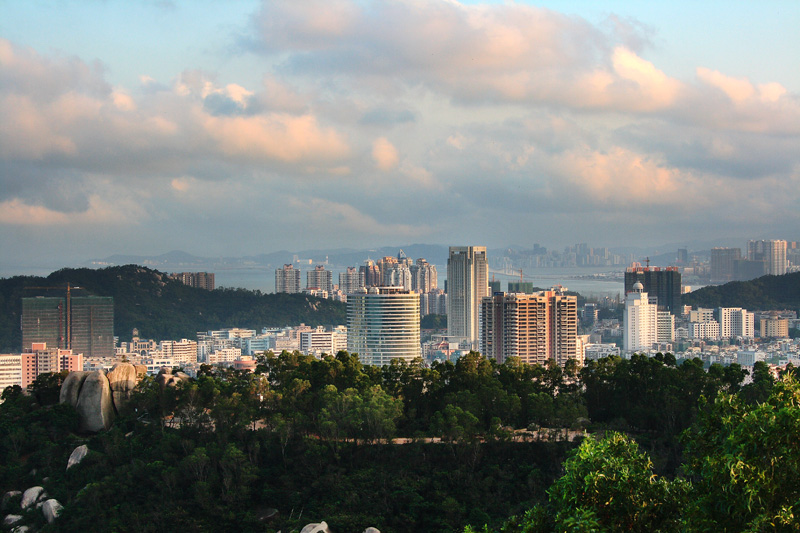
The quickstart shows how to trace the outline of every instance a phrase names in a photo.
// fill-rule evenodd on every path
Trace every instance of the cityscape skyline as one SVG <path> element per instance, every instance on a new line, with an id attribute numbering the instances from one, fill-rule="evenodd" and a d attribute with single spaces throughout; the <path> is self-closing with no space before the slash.
<path id="1" fill-rule="evenodd" d="M 408 243 L 594 243 L 599 246 L 642 246 L 687 240 L 774 239 L 799 240 L 800 78 L 793 64 L 800 40 L 791 23 L 800 17 L 800 5 L 784 2 L 726 5 L 724 12 L 710 3 L 675 2 L 661 7 L 624 2 L 533 2 L 355 1 L 286 3 L 249 0 L 229 5 L 201 2 L 5 3 L 0 18 L 0 176 L 0 247 L 22 265 L 59 259 L 61 264 L 125 253 L 148 255 L 179 249 L 198 255 L 242 256 L 274 250 L 350 247 Z"/>

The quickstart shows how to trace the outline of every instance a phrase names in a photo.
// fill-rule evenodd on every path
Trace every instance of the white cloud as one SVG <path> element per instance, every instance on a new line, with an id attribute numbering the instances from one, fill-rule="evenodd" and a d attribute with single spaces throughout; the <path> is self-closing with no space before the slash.
<path id="1" fill-rule="evenodd" d="M 372 155 L 376 165 L 381 171 L 387 172 L 395 168 L 398 164 L 399 158 L 397 150 L 393 144 L 384 137 L 380 137 L 373 142 Z"/>

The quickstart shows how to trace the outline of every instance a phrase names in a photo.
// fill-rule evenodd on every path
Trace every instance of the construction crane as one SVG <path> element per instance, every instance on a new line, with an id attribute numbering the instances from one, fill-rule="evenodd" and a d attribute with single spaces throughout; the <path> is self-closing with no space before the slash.
<path id="1" fill-rule="evenodd" d="M 63 342 L 66 349 L 71 349 L 71 289 L 81 289 L 81 287 L 73 286 L 67 281 L 65 287 L 57 286 L 27 286 L 22 288 L 25 290 L 62 290 L 66 289 L 66 342 L 64 342 L 64 336 L 61 331 L 61 326 L 64 322 L 63 310 L 60 304 L 59 306 L 60 315 L 59 318 L 59 333 L 60 341 Z"/>

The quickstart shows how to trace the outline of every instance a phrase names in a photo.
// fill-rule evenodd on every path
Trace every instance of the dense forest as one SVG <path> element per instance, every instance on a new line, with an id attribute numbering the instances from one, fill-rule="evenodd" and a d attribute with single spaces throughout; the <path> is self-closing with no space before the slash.
<path id="1" fill-rule="evenodd" d="M 149 378 L 144 379 L 109 431 L 94 435 L 78 434 L 76 413 L 70 406 L 57 404 L 61 375 L 41 375 L 27 396 L 17 388 L 6 389 L 0 411 L 0 491 L 40 485 L 65 506 L 55 524 L 46 524 L 36 511 L 23 512 L 26 523 L 45 531 L 160 531 L 176 528 L 193 531 L 298 531 L 304 524 L 326 520 L 333 531 L 362 531 L 370 525 L 383 531 L 736 531 L 791 530 L 800 526 L 800 487 L 796 482 L 800 461 L 800 390 L 790 371 L 776 382 L 764 364 L 756 364 L 750 384 L 743 385 L 747 372 L 737 365 L 704 367 L 699 360 L 677 360 L 670 354 L 624 360 L 616 357 L 589 362 L 585 367 L 529 366 L 512 359 L 500 365 L 473 352 L 454 363 L 396 363 L 383 367 L 363 366 L 347 351 L 320 359 L 287 352 L 262 356 L 254 374 L 203 366 L 198 378 L 168 388 Z M 64 470 L 71 451 L 85 443 L 90 452 L 80 465 Z M 19 506 L 18 495 L 5 502 L 7 513 Z"/>
<path id="2" fill-rule="evenodd" d="M 21 298 L 36 296 L 64 296 L 65 290 L 26 289 L 26 287 L 66 287 L 67 283 L 84 289 L 75 293 L 114 297 L 114 332 L 123 340 L 129 340 L 133 328 L 137 328 L 143 338 L 168 339 L 195 338 L 197 331 L 235 327 L 258 329 L 262 327 L 296 325 L 303 323 L 314 326 L 344 324 L 346 320 L 345 303 L 295 294 L 267 294 L 241 289 L 219 289 L 211 291 L 189 287 L 163 273 L 136 265 L 100 269 L 62 269 L 46 277 L 20 276 L 0 280 L 0 351 L 19 351 L 21 346 Z"/>
<path id="3" fill-rule="evenodd" d="M 800 272 L 776 276 L 764 276 L 750 281 L 732 282 L 717 286 L 707 286 L 682 296 L 683 304 L 708 308 L 721 307 L 740 307 L 752 310 L 789 309 L 796 310 L 800 308 Z"/>

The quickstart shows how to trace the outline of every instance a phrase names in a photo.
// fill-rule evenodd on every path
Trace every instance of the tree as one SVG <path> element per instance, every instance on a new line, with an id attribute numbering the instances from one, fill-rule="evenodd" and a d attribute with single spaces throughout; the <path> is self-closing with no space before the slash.
<path id="1" fill-rule="evenodd" d="M 696 425 L 685 435 L 687 455 L 686 472 L 693 477 L 697 493 L 696 501 L 691 508 L 690 521 L 698 527 L 723 531 L 797 530 L 800 526 L 800 454 L 797 449 L 800 438 L 800 384 L 790 376 L 786 376 L 775 384 L 764 402 L 753 404 L 745 397 L 723 393 L 703 409 Z"/>
<path id="2" fill-rule="evenodd" d="M 677 530 L 680 522 L 680 512 L 685 503 L 689 485 L 680 479 L 672 482 L 657 477 L 653 472 L 652 463 L 646 454 L 639 451 L 636 443 L 628 437 L 619 433 L 611 433 L 602 439 L 587 438 L 576 451 L 574 455 L 565 462 L 565 474 L 549 489 L 549 500 L 558 531 L 637 531 L 644 532 Z"/>

